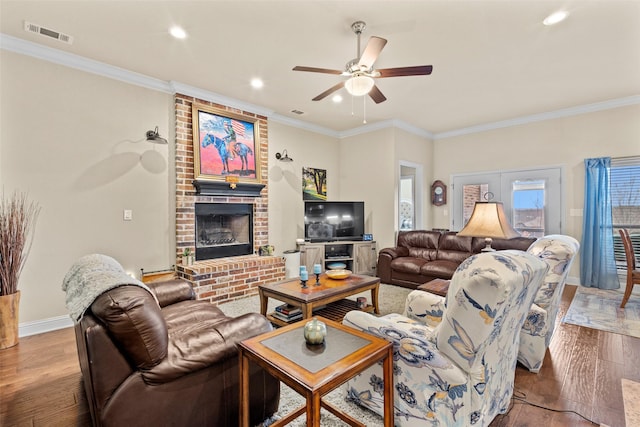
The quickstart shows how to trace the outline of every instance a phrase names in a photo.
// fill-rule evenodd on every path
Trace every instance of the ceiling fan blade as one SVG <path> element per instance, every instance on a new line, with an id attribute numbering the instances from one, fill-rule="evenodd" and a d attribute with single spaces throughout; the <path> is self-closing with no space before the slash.
<path id="1" fill-rule="evenodd" d="M 372 36 L 369 40 L 366 47 L 361 56 L 358 63 L 361 69 L 365 68 L 367 71 L 371 68 L 377 59 L 380 53 L 386 44 L 387 40 L 376 36 Z"/>
<path id="2" fill-rule="evenodd" d="M 376 85 L 374 85 L 369 93 L 369 95 L 376 104 L 386 101 L 387 98 L 385 97 Z"/>
<path id="3" fill-rule="evenodd" d="M 430 65 L 426 65 L 424 66 L 420 66 L 402 67 L 383 69 L 376 70 L 379 74 L 378 78 L 391 77 L 408 76 L 427 75 L 431 74 L 433 67 Z"/>
<path id="4" fill-rule="evenodd" d="M 325 91 L 320 94 L 311 100 L 315 101 L 318 101 L 323 99 L 332 93 L 344 87 L 345 82 L 344 81 L 337 84 Z"/>
<path id="5" fill-rule="evenodd" d="M 301 66 L 297 66 L 292 69 L 295 71 L 301 71 L 312 72 L 329 74 L 333 74 L 338 75 L 342 74 L 342 71 L 338 70 L 329 69 L 312 67 Z"/>

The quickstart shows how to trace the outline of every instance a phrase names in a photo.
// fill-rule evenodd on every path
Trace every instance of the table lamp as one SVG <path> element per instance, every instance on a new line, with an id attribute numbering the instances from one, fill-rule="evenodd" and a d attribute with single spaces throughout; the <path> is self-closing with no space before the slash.
<path id="1" fill-rule="evenodd" d="M 495 251 L 491 246 L 492 238 L 497 238 L 510 239 L 521 235 L 510 225 L 501 202 L 476 202 L 470 219 L 461 231 L 456 234 L 460 236 L 481 237 L 485 238 L 486 247 L 482 249 L 482 252 Z"/>

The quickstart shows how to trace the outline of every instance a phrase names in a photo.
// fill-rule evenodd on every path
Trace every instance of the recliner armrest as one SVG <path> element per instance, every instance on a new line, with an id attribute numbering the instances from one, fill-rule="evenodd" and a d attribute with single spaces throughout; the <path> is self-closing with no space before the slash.
<path id="1" fill-rule="evenodd" d="M 190 300 L 194 300 L 196 296 L 192 286 L 188 281 L 181 279 L 174 279 L 163 281 L 147 283 L 147 286 L 154 292 L 161 308 L 181 301 Z"/>
<path id="2" fill-rule="evenodd" d="M 168 356 L 152 369 L 141 372 L 147 383 L 158 384 L 165 383 L 231 358 L 236 357 L 237 353 L 237 344 L 241 341 L 272 330 L 272 325 L 265 317 L 257 313 L 250 313 L 234 318 L 225 318 L 220 321 L 212 321 L 204 320 L 197 324 L 186 324 L 182 323 L 169 331 Z M 194 312 L 194 317 L 207 319 L 208 315 L 206 311 L 215 307 L 207 308 L 208 304 L 198 304 L 198 312 Z"/>

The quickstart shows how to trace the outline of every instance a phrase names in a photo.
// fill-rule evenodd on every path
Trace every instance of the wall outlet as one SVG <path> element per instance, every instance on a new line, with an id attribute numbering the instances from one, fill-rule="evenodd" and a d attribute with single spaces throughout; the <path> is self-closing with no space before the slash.
<path id="1" fill-rule="evenodd" d="M 123 212 L 123 220 L 126 221 L 131 221 L 132 219 L 132 210 L 125 209 Z"/>

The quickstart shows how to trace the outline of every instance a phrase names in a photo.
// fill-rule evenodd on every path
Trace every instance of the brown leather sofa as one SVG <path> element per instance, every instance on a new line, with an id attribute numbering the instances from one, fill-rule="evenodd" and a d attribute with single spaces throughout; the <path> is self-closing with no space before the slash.
<path id="1" fill-rule="evenodd" d="M 476 253 L 480 252 L 486 246 L 484 238 L 476 238 L 459 236 L 454 232 L 445 232 L 421 230 L 399 231 L 395 247 L 382 249 L 378 254 L 377 274 L 382 283 L 392 284 L 414 289 L 418 286 L 435 278 L 450 279 L 457 268 L 465 259 Z M 513 239 L 493 239 L 492 248 L 499 250 L 514 249 L 526 251 L 536 238 L 517 237 Z"/>
<path id="2" fill-rule="evenodd" d="M 273 329 L 264 316 L 254 313 L 231 318 L 208 302 L 195 300 L 193 289 L 188 282 L 179 279 L 147 284 L 158 300 L 142 287 L 129 285 L 116 287 L 101 294 L 75 326 L 79 360 L 94 426 L 236 426 L 239 418 L 239 369 L 236 343 Z M 252 365 L 250 375 L 250 409 L 251 425 L 257 425 L 277 411 L 280 395 L 280 386 L 278 381 L 259 367 Z"/>

